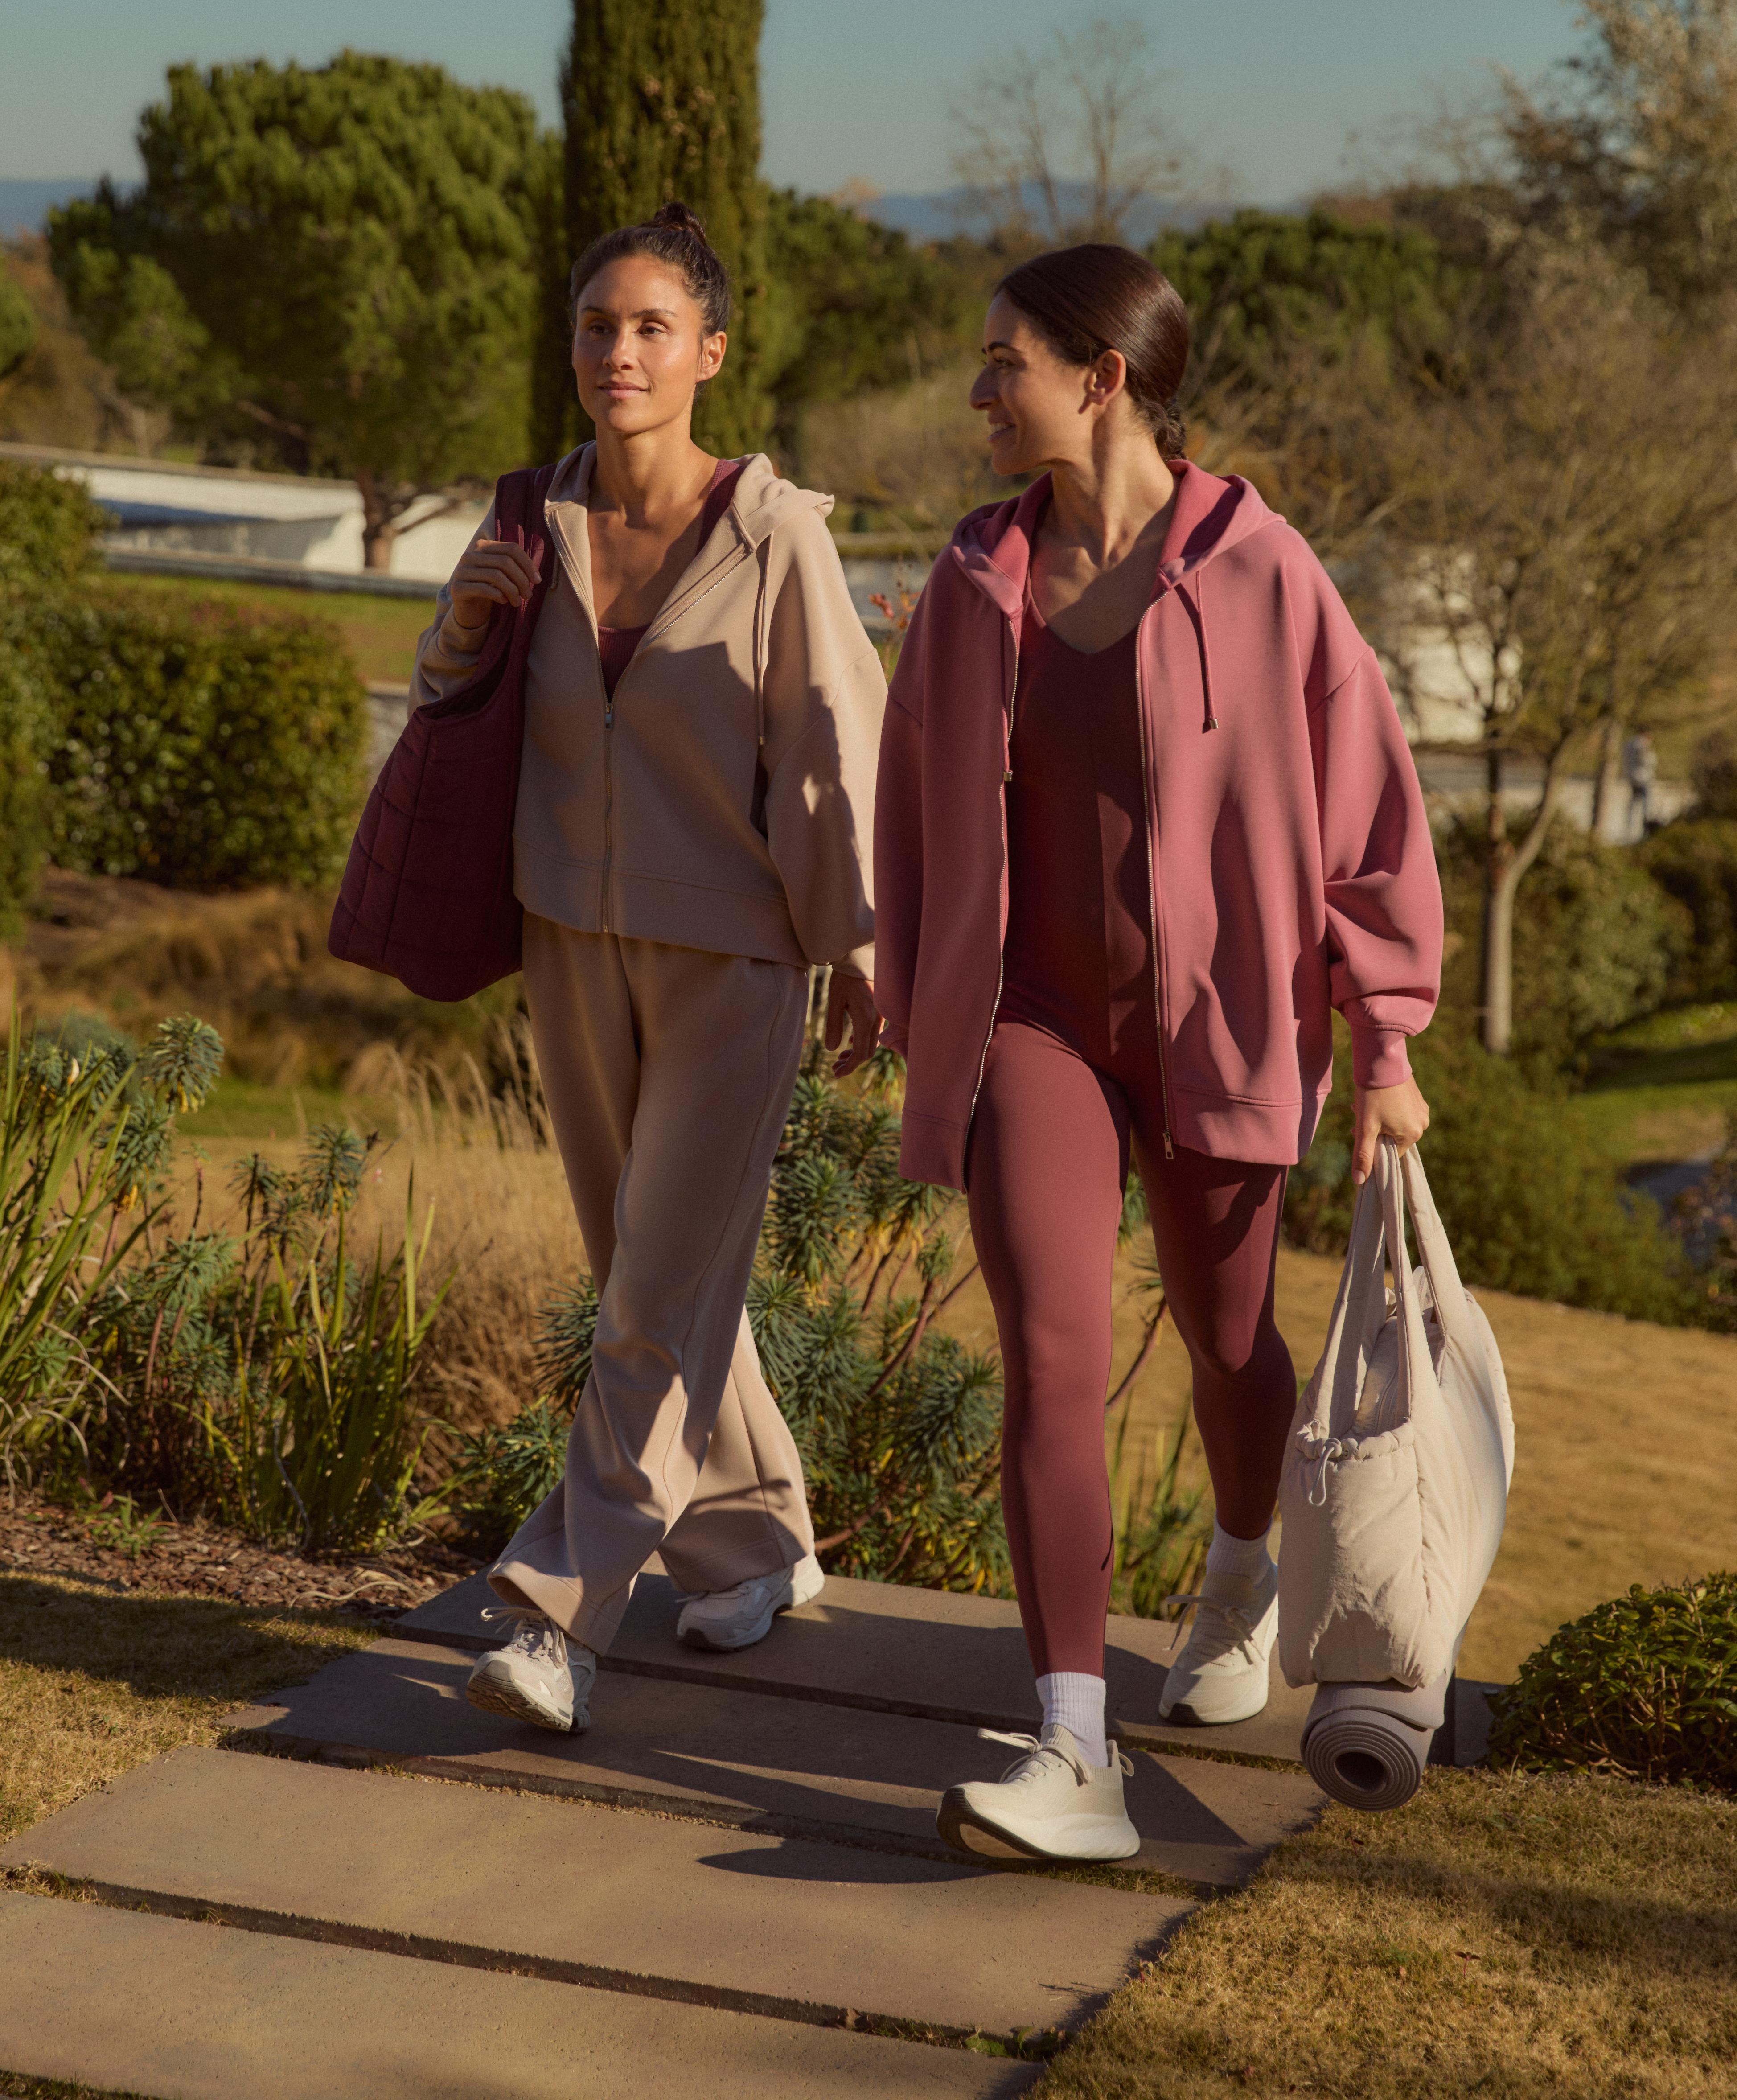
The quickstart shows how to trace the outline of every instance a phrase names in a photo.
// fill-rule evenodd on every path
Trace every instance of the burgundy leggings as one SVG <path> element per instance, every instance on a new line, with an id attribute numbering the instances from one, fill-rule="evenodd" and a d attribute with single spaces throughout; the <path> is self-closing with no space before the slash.
<path id="1" fill-rule="evenodd" d="M 976 1248 L 997 1317 L 1006 1383 L 1003 1500 L 1023 1623 L 1034 1670 L 1103 1674 L 1104 1625 L 1113 1570 L 1113 1523 L 1104 1454 L 1104 1409 L 1112 1360 L 1112 1265 L 1131 1145 L 1141 1168 L 1165 1289 L 1193 1370 L 1193 1412 L 1212 1474 L 1219 1522 L 1238 1536 L 1259 1536 L 1271 1519 L 1296 1388 L 1291 1357 L 1273 1321 L 1273 1280 L 1285 1169 L 1212 1158 L 1179 1147 L 1165 1159 L 1157 1060 L 1140 1060 L 1150 1083 L 1138 1083 L 1122 1058 L 1111 1077 L 1046 1030 L 1003 1017 L 995 1026 L 974 1118 L 968 1157 L 969 1212 Z"/>

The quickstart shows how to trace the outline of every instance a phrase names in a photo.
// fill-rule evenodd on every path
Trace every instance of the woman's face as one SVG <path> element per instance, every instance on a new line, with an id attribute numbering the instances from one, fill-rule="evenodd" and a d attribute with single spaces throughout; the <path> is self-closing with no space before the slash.
<path id="1" fill-rule="evenodd" d="M 727 340 L 724 332 L 706 334 L 702 312 L 679 272 L 651 257 L 634 254 L 606 264 L 581 289 L 577 304 L 572 355 L 580 401 L 597 428 L 626 435 L 661 426 L 690 415 L 697 386 L 716 374 L 723 361 Z"/>
<path id="2" fill-rule="evenodd" d="M 991 469 L 1003 476 L 1031 474 L 1061 463 L 1089 459 L 1094 430 L 1113 397 L 1124 392 L 1122 359 L 1113 351 L 1091 367 L 1071 366 L 1058 358 L 1041 333 L 1003 292 L 998 293 L 987 311 L 983 333 L 984 364 L 970 391 L 970 405 L 986 413 Z"/>

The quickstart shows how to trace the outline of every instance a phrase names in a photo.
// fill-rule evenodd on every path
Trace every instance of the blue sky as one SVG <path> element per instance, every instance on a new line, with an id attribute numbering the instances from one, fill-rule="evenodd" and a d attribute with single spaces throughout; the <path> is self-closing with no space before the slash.
<path id="1" fill-rule="evenodd" d="M 1406 119 L 1440 96 L 1456 100 L 1488 82 L 1492 63 L 1532 77 L 1575 46 L 1578 36 L 1571 0 L 1114 0 L 1063 11 L 1051 0 L 768 0 L 763 72 L 766 174 L 774 182 L 826 192 L 855 177 L 884 192 L 928 191 L 949 183 L 949 98 L 1016 45 L 1040 50 L 1060 22 L 1076 27 L 1098 12 L 1134 14 L 1150 27 L 1165 76 L 1164 104 L 1183 130 L 1233 172 L 1237 196 L 1279 202 L 1344 179 L 1347 134 L 1360 130 L 1380 153 L 1402 151 Z M 570 10 L 561 0 L 0 0 L 0 178 L 135 174 L 132 134 L 138 108 L 160 92 L 165 64 L 187 57 L 205 64 L 259 55 L 316 64 L 344 44 L 441 62 L 463 79 L 519 87 L 553 121 L 556 57 Z"/>

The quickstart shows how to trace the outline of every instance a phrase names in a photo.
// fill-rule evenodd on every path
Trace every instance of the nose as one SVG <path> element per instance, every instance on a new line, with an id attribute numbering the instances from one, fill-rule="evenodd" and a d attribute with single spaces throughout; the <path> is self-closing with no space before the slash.
<path id="1" fill-rule="evenodd" d="M 985 369 L 978 374 L 971 388 L 968 397 L 969 404 L 975 409 L 982 410 L 993 404 L 999 396 L 991 373 Z"/>

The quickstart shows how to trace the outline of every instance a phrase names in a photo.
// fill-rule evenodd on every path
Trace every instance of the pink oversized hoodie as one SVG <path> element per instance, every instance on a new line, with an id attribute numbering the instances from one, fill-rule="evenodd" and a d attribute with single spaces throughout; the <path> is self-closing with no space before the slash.
<path id="1" fill-rule="evenodd" d="M 1428 1024 L 1438 993 L 1444 925 L 1438 876 L 1422 794 L 1397 713 L 1378 665 L 1314 554 L 1247 483 L 1178 463 L 1178 496 L 1137 648 L 1166 1143 L 1248 1162 L 1294 1163 L 1308 1149 L 1332 1077 L 1332 1008 L 1349 1022 L 1358 1083 L 1396 1084 L 1409 1074 L 1405 1039 Z M 1019 620 L 1047 475 L 1017 498 L 969 514 L 936 564 L 913 617 L 889 694 L 880 752 L 875 826 L 877 999 L 887 1020 L 883 1039 L 908 1061 L 901 1169 L 909 1179 L 963 1187 L 967 1139 L 999 993 L 1007 907 L 1005 806 Z"/>

